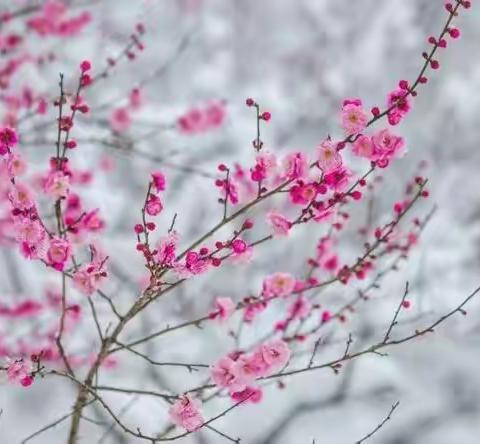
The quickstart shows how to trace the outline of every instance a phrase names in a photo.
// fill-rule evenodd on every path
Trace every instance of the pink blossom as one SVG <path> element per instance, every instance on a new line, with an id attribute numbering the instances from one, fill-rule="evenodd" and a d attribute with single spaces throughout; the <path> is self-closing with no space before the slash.
<path id="1" fill-rule="evenodd" d="M 337 151 L 335 143 L 328 139 L 321 143 L 317 150 L 317 157 L 318 165 L 325 175 L 326 174 L 335 170 L 342 165 L 342 159 L 340 153 Z"/>
<path id="2" fill-rule="evenodd" d="M 188 111 L 178 119 L 178 126 L 181 132 L 191 135 L 210 130 L 215 129 L 221 126 L 225 119 L 226 115 L 225 105 L 221 102 L 215 101 L 202 108 L 193 108 Z"/>
<path id="3" fill-rule="evenodd" d="M 189 432 L 192 432 L 200 428 L 204 422 L 200 409 L 201 404 L 197 399 L 192 399 L 190 395 L 186 394 L 179 399 L 170 407 L 169 412 L 170 419 L 173 423 L 185 429 Z"/>
<path id="4" fill-rule="evenodd" d="M 186 278 L 206 272 L 209 268 L 210 262 L 207 258 L 204 258 L 197 253 L 193 251 L 189 251 L 185 257 L 185 262 L 186 263 L 182 264 L 178 262 L 174 264 L 173 269 L 179 278 Z"/>
<path id="5" fill-rule="evenodd" d="M 309 314 L 312 306 L 310 301 L 306 298 L 304 296 L 300 295 L 293 303 L 288 310 L 289 318 L 294 319 L 298 318 L 303 319 Z"/>
<path id="6" fill-rule="evenodd" d="M 70 181 L 69 176 L 62 171 L 50 171 L 45 181 L 44 185 L 44 189 L 47 194 L 56 199 L 64 198 L 69 194 Z"/>
<path id="7" fill-rule="evenodd" d="M 286 342 L 282 340 L 276 340 L 268 342 L 262 345 L 261 348 L 262 355 L 265 361 L 272 369 L 276 370 L 285 366 L 290 358 L 290 350 Z"/>
<path id="8" fill-rule="evenodd" d="M 226 112 L 224 104 L 220 102 L 213 102 L 206 108 L 205 113 L 206 120 L 209 126 L 213 128 L 221 126 L 226 116 Z"/>
<path id="9" fill-rule="evenodd" d="M 97 207 L 95 210 L 87 211 L 82 218 L 80 222 L 80 226 L 84 229 L 89 231 L 93 231 L 93 232 L 101 230 L 105 226 L 105 222 L 100 218 L 99 213 L 100 211 Z"/>
<path id="10" fill-rule="evenodd" d="M 26 163 L 22 156 L 19 152 L 15 151 L 15 152 L 9 154 L 7 158 L 7 168 L 11 178 L 13 177 L 17 177 L 25 173 L 27 169 Z"/>
<path id="11" fill-rule="evenodd" d="M 70 242 L 64 239 L 58 238 L 50 239 L 50 244 L 47 251 L 47 258 L 49 262 L 52 266 L 58 270 L 63 270 L 66 263 L 70 258 L 71 254 L 71 246 Z"/>
<path id="12" fill-rule="evenodd" d="M 242 353 L 237 359 L 234 364 L 234 373 L 238 382 L 246 385 L 254 382 L 259 375 L 259 369 L 258 364 L 254 356 L 249 356 Z M 237 388 L 231 388 L 231 390 L 236 391 L 239 389 Z"/>
<path id="13" fill-rule="evenodd" d="M 234 391 L 240 391 L 244 389 L 245 385 L 245 381 L 241 377 L 239 373 L 239 366 L 236 365 L 236 361 L 227 356 L 220 359 L 212 366 L 211 371 L 211 375 L 214 382 L 218 387 L 223 388 L 228 388 Z"/>
<path id="14" fill-rule="evenodd" d="M 267 222 L 271 225 L 276 236 L 287 236 L 292 226 L 291 222 L 281 214 L 274 211 L 270 211 L 267 215 Z"/>
<path id="15" fill-rule="evenodd" d="M 227 297 L 217 297 L 215 300 L 215 311 L 210 315 L 214 318 L 218 318 L 221 321 L 225 321 L 229 319 L 235 311 L 236 305 L 231 298 Z"/>
<path id="16" fill-rule="evenodd" d="M 288 154 L 283 160 L 282 165 L 283 173 L 288 180 L 305 178 L 307 176 L 309 167 L 308 168 L 307 158 L 305 154 L 301 152 L 296 152 Z"/>
<path id="17" fill-rule="evenodd" d="M 368 118 L 366 113 L 361 105 L 356 105 L 352 103 L 348 103 L 343 106 L 342 113 L 342 126 L 348 135 L 352 135 L 357 134 L 364 130 L 368 122 Z"/>
<path id="18" fill-rule="evenodd" d="M 400 157 L 404 152 L 405 143 L 403 138 L 399 136 L 394 135 L 387 129 L 383 129 L 373 135 L 372 139 L 374 147 L 374 160 L 383 160 L 387 161 L 393 158 Z"/>
<path id="19" fill-rule="evenodd" d="M 238 238 L 231 242 L 231 247 L 233 251 L 232 255 L 230 257 L 231 261 L 235 263 L 244 263 L 248 262 L 252 259 L 253 253 L 253 246 L 249 246 L 243 239 Z"/>
<path id="20" fill-rule="evenodd" d="M 352 174 L 350 170 L 345 167 L 341 167 L 329 173 L 324 175 L 324 184 L 329 188 L 337 192 L 343 191 L 348 187 Z"/>
<path id="21" fill-rule="evenodd" d="M 5 127 L 0 129 L 0 155 L 4 155 L 11 151 L 9 150 L 14 147 L 18 142 L 18 137 L 16 132 L 13 128 Z"/>
<path id="22" fill-rule="evenodd" d="M 136 110 L 140 109 L 141 106 L 143 102 L 143 98 L 140 89 L 136 88 L 134 88 L 130 93 L 129 100 L 131 109 Z"/>
<path id="23" fill-rule="evenodd" d="M 155 254 L 155 258 L 157 262 L 161 265 L 168 266 L 172 266 L 175 260 L 176 256 L 176 248 L 178 240 L 178 234 L 173 231 L 160 239 L 156 246 L 157 253 Z"/>
<path id="24" fill-rule="evenodd" d="M 321 322 L 324 323 L 330 321 L 332 319 L 332 315 L 330 311 L 326 310 L 322 312 L 321 317 Z"/>
<path id="25" fill-rule="evenodd" d="M 353 147 L 352 151 L 355 155 L 369 159 L 373 159 L 374 155 L 374 147 L 371 138 L 367 136 L 361 135 L 363 136 L 358 137 L 356 141 L 353 143 Z"/>
<path id="26" fill-rule="evenodd" d="M 25 387 L 29 386 L 33 383 L 33 378 L 30 374 L 31 370 L 31 366 L 26 362 L 22 359 L 18 359 L 10 362 L 7 367 L 7 377 L 9 381 L 14 384 L 19 384 Z"/>
<path id="27" fill-rule="evenodd" d="M 255 404 L 261 402 L 263 395 L 262 389 L 258 387 L 247 386 L 244 390 L 235 392 L 230 392 L 230 396 L 233 401 L 237 403 L 250 402 Z"/>
<path id="28" fill-rule="evenodd" d="M 128 109 L 124 108 L 116 108 L 112 113 L 110 117 L 110 123 L 111 127 L 115 132 L 120 133 L 126 132 L 131 126 L 132 122 Z"/>
<path id="29" fill-rule="evenodd" d="M 28 26 L 41 36 L 55 35 L 62 36 L 70 36 L 78 33 L 91 21 L 91 15 L 87 12 L 83 12 L 75 16 L 70 17 L 66 16 L 68 11 L 67 7 L 62 1 L 56 0 L 47 0 L 44 4 L 39 13 L 27 21 Z"/>
<path id="30" fill-rule="evenodd" d="M 155 216 L 159 214 L 163 209 L 163 205 L 159 197 L 151 193 L 147 201 L 145 209 L 146 213 L 151 216 Z"/>
<path id="31" fill-rule="evenodd" d="M 31 244 L 36 244 L 43 240 L 46 236 L 45 230 L 41 224 L 37 219 L 32 220 L 31 218 L 27 217 L 20 217 L 15 219 L 14 226 L 14 231 L 18 242 L 25 242 Z"/>
<path id="32" fill-rule="evenodd" d="M 11 186 L 11 189 L 9 196 L 13 209 L 26 210 L 35 207 L 34 195 L 31 189 L 27 185 L 18 182 Z"/>
<path id="33" fill-rule="evenodd" d="M 304 183 L 300 182 L 291 187 L 289 194 L 290 199 L 292 203 L 299 205 L 304 205 L 310 203 L 316 197 L 318 193 L 318 189 L 315 183 Z"/>
<path id="34" fill-rule="evenodd" d="M 156 192 L 160 192 L 165 190 L 166 186 L 166 180 L 164 174 L 160 172 L 153 172 L 152 175 L 153 184 L 156 190 Z"/>
<path id="35" fill-rule="evenodd" d="M 265 310 L 266 306 L 266 304 L 261 302 L 256 303 L 248 304 L 244 312 L 244 321 L 248 323 L 252 322 L 256 316 L 256 315 Z"/>
<path id="36" fill-rule="evenodd" d="M 292 293 L 295 287 L 295 278 L 289 273 L 278 272 L 272 275 L 271 275 L 264 279 L 263 286 L 263 294 L 268 297 L 275 296 L 286 296 Z"/>
<path id="37" fill-rule="evenodd" d="M 410 98 L 408 95 L 408 91 L 402 88 L 398 88 L 388 94 L 387 103 L 388 108 L 392 108 L 388 114 L 388 120 L 391 125 L 396 125 L 407 115 L 411 108 Z"/>
<path id="38" fill-rule="evenodd" d="M 100 254 L 96 248 L 92 245 L 90 246 L 92 253 L 92 260 L 91 262 L 80 267 L 73 275 L 73 284 L 79 291 L 87 295 L 93 294 L 101 285 L 108 275 L 105 269 L 105 263 L 107 258 Z"/>
<path id="39" fill-rule="evenodd" d="M 255 182 L 259 182 L 264 180 L 270 177 L 275 170 L 277 166 L 277 160 L 275 154 L 267 152 L 256 155 L 256 164 L 251 170 L 251 179 Z"/>

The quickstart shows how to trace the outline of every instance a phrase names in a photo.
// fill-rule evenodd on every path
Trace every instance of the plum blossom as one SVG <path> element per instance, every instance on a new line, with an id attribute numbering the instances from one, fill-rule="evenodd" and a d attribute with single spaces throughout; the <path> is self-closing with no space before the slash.
<path id="1" fill-rule="evenodd" d="M 289 194 L 290 200 L 293 204 L 302 205 L 308 204 L 310 202 L 317 196 L 318 192 L 318 186 L 314 183 L 304 183 L 300 181 L 291 187 Z"/>
<path id="2" fill-rule="evenodd" d="M 33 377 L 31 374 L 31 368 L 30 364 L 21 359 L 10 361 L 7 366 L 7 377 L 9 382 L 13 384 L 18 384 L 24 387 L 30 386 L 33 382 Z"/>
<path id="3" fill-rule="evenodd" d="M 271 225 L 276 236 L 287 236 L 293 224 L 285 217 L 279 213 L 274 211 L 270 211 L 267 215 L 267 222 Z"/>
<path id="4" fill-rule="evenodd" d="M 265 152 L 257 155 L 256 160 L 256 164 L 251 170 L 251 179 L 255 182 L 260 182 L 270 177 L 276 169 L 277 165 L 277 159 L 274 153 Z"/>
<path id="5" fill-rule="evenodd" d="M 17 134 L 15 130 L 9 127 L 5 127 L 0 130 L 0 155 L 4 155 L 10 152 L 11 148 L 13 148 L 18 142 L 18 138 Z"/>
<path id="6" fill-rule="evenodd" d="M 329 139 L 326 139 L 317 149 L 317 161 L 320 168 L 324 174 L 330 173 L 338 168 L 342 165 L 342 159 L 340 153 L 337 151 L 336 144 Z"/>
<path id="7" fill-rule="evenodd" d="M 27 165 L 24 159 L 20 153 L 16 151 L 9 154 L 7 158 L 7 168 L 11 178 L 19 176 L 25 173 L 27 169 Z"/>
<path id="8" fill-rule="evenodd" d="M 374 147 L 374 155 L 373 160 L 378 161 L 388 161 L 393 158 L 401 157 L 404 153 L 405 143 L 403 138 L 392 133 L 387 129 L 383 129 L 376 133 L 372 136 L 372 140 Z"/>
<path id="9" fill-rule="evenodd" d="M 99 253 L 95 247 L 91 245 L 90 248 L 92 252 L 92 258 L 91 262 L 80 267 L 73 275 L 73 284 L 79 291 L 86 295 L 91 295 L 96 291 L 107 277 L 107 273 L 105 269 L 105 263 L 108 258 Z"/>
<path id="10" fill-rule="evenodd" d="M 306 177 L 308 173 L 309 168 L 306 155 L 301 152 L 296 152 L 288 154 L 283 160 L 282 163 L 282 167 L 283 173 L 287 179 L 291 180 L 294 179 L 301 179 Z"/>
<path id="11" fill-rule="evenodd" d="M 9 198 L 14 209 L 27 210 L 35 207 L 35 202 L 33 192 L 26 184 L 18 183 L 12 184 L 11 189 L 9 194 Z"/>
<path id="12" fill-rule="evenodd" d="M 91 16 L 89 12 L 83 12 L 77 15 L 71 17 L 67 16 L 68 8 L 62 1 L 56 0 L 47 0 L 43 5 L 38 14 L 27 21 L 27 25 L 39 35 L 43 37 L 48 35 L 69 36 L 79 33 L 91 20 Z"/>
<path id="13" fill-rule="evenodd" d="M 201 403 L 187 394 L 178 399 L 169 409 L 169 415 L 172 422 L 190 432 L 192 432 L 200 428 L 204 422 L 200 409 Z"/>
<path id="14" fill-rule="evenodd" d="M 244 263 L 248 262 L 252 259 L 253 251 L 253 246 L 248 245 L 248 243 L 241 238 L 237 238 L 231 242 L 230 246 L 232 250 L 232 253 L 230 257 L 232 262 L 237 263 Z"/>
<path id="15" fill-rule="evenodd" d="M 410 98 L 408 95 L 408 90 L 400 88 L 388 93 L 387 104 L 388 108 L 392 108 L 388 113 L 388 120 L 391 125 L 396 125 L 407 115 L 411 108 Z"/>
<path id="16" fill-rule="evenodd" d="M 190 251 L 186 254 L 184 263 L 177 262 L 173 264 L 173 269 L 177 276 L 181 278 L 188 278 L 195 275 L 201 274 L 207 271 L 209 267 L 210 263 L 209 259 L 202 256 L 198 253 L 193 251 Z"/>
<path id="17" fill-rule="evenodd" d="M 44 184 L 44 189 L 47 194 L 56 199 L 65 198 L 69 194 L 70 181 L 69 176 L 62 171 L 50 171 L 48 174 Z"/>
<path id="18" fill-rule="evenodd" d="M 59 270 L 63 270 L 66 263 L 71 257 L 71 250 L 72 250 L 70 242 L 68 240 L 59 238 L 54 238 L 49 240 L 49 246 L 47 252 L 47 258 L 49 262 L 55 269 Z"/>
<path id="19" fill-rule="evenodd" d="M 263 392 L 261 388 L 257 387 L 246 386 L 244 390 L 235 392 L 230 392 L 230 396 L 233 401 L 237 403 L 250 402 L 255 404 L 261 402 L 263 396 Z"/>
<path id="20" fill-rule="evenodd" d="M 157 172 L 152 173 L 152 175 L 153 185 L 157 193 L 165 190 L 166 188 L 166 182 L 165 175 L 162 173 L 157 171 Z"/>
<path id="21" fill-rule="evenodd" d="M 364 130 L 368 122 L 368 118 L 360 100 L 356 99 L 357 100 L 345 100 L 342 110 L 342 126 L 345 131 L 348 135 L 352 135 L 357 134 Z"/>
<path id="22" fill-rule="evenodd" d="M 114 110 L 113 111 L 110 117 L 110 125 L 113 130 L 118 133 L 123 133 L 129 130 L 132 124 L 132 120 L 129 112 L 127 108 L 122 107 Z"/>
<path id="23" fill-rule="evenodd" d="M 214 382 L 218 387 L 227 388 L 233 391 L 242 391 L 245 387 L 245 381 L 240 374 L 240 367 L 229 355 L 218 360 L 211 368 L 211 375 Z"/>
<path id="24" fill-rule="evenodd" d="M 163 205 L 160 198 L 158 196 L 154 194 L 150 194 L 150 195 L 146 203 L 145 210 L 147 214 L 151 216 L 155 216 L 159 214 L 163 209 Z"/>
<path id="25" fill-rule="evenodd" d="M 263 282 L 263 294 L 268 297 L 275 296 L 286 296 L 290 294 L 294 291 L 296 281 L 294 277 L 288 273 L 278 272 L 265 278 Z"/>
<path id="26" fill-rule="evenodd" d="M 216 129 L 222 125 L 226 117 L 226 109 L 224 103 L 219 101 L 214 101 L 204 107 L 200 108 L 193 108 L 188 111 L 178 119 L 178 127 L 181 132 L 187 135 L 192 135 L 210 130 Z"/>
<path id="27" fill-rule="evenodd" d="M 161 238 L 158 242 L 156 246 L 156 252 L 154 256 L 158 264 L 165 266 L 172 266 L 176 258 L 176 247 L 179 239 L 178 235 L 174 230 L 165 236 Z"/>
<path id="28" fill-rule="evenodd" d="M 214 319 L 218 318 L 221 321 L 225 321 L 229 319 L 235 311 L 236 305 L 231 298 L 227 297 L 217 297 L 215 300 L 215 311 L 210 314 L 210 318 Z"/>
<path id="29" fill-rule="evenodd" d="M 363 136 L 358 137 L 353 144 L 352 152 L 357 156 L 366 158 L 371 160 L 374 156 L 374 146 L 371 137 L 362 135 Z"/>
<path id="30" fill-rule="evenodd" d="M 310 312 L 312 305 L 310 301 L 301 294 L 291 305 L 288 310 L 289 319 L 297 319 L 295 318 L 304 319 Z"/>
<path id="31" fill-rule="evenodd" d="M 45 256 L 47 245 L 47 234 L 44 228 L 37 218 L 33 218 L 20 216 L 15 218 L 14 223 L 14 230 L 17 242 L 20 244 L 20 250 L 23 256 L 29 259 L 37 259 Z"/>
<path id="32" fill-rule="evenodd" d="M 286 365 L 289 359 L 291 353 L 287 343 L 281 339 L 279 340 L 274 340 L 266 343 L 262 345 L 260 349 L 264 360 L 269 366 L 271 370 L 276 370 Z"/>

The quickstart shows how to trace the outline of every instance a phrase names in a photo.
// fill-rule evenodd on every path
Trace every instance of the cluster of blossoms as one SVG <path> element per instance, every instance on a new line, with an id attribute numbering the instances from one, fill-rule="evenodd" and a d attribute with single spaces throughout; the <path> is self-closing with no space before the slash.
<path id="1" fill-rule="evenodd" d="M 193 108 L 189 110 L 184 114 L 178 118 L 177 126 L 180 132 L 187 135 L 194 135 L 219 128 L 225 120 L 226 116 L 226 108 L 224 103 L 220 101 L 214 101 L 201 108 Z"/>
<path id="2" fill-rule="evenodd" d="M 38 14 L 27 21 L 27 25 L 39 35 L 43 37 L 50 36 L 58 36 L 62 37 L 75 35 L 82 31 L 91 20 L 91 16 L 89 12 L 83 12 L 75 16 L 68 16 L 68 7 L 66 3 L 60 0 L 46 0 Z"/>
<path id="3" fill-rule="evenodd" d="M 1 182 L 8 206 L 6 220 L 22 253 L 26 258 L 39 260 L 62 277 L 62 292 L 44 304 L 28 299 L 19 303 L 0 305 L 0 316 L 9 321 L 38 317 L 50 309 L 61 322 L 11 344 L 0 337 L 0 357 L 14 356 L 4 367 L 9 381 L 26 387 L 31 385 L 45 362 L 66 369 L 65 375 L 75 379 L 74 367 L 90 365 L 85 382 L 81 383 L 72 422 L 73 441 L 90 390 L 95 394 L 94 401 L 101 400 L 100 388 L 95 385 L 99 367 L 115 365 L 114 351 L 127 350 L 141 356 L 132 347 L 174 330 L 211 321 L 225 322 L 241 309 L 239 333 L 228 332 L 236 341 L 234 350 L 213 364 L 172 363 L 179 367 L 207 369 L 209 375 L 205 386 L 167 397 L 176 400 L 169 409 L 169 417 L 174 424 L 191 433 L 208 424 L 201 412 L 204 391 L 213 389 L 218 394 L 228 394 L 233 404 L 259 403 L 264 395 L 262 381 L 282 376 L 296 352 L 309 352 L 314 340 L 315 346 L 308 369 L 312 369 L 320 328 L 335 326 L 335 320 L 346 323 L 357 302 L 368 300 L 368 293 L 389 270 L 394 270 L 416 244 L 425 223 L 414 218 L 413 227 L 405 232 L 398 224 L 419 197 L 428 197 L 423 176 L 418 176 L 409 184 L 406 195 L 393 204 L 393 216 L 385 223 L 368 223 L 362 235 L 363 252 L 350 264 L 337 251 L 337 237 L 349 220 L 347 204 L 361 200 L 373 181 L 368 175 L 378 168 L 385 168 L 405 153 L 405 140 L 387 128 L 371 131 L 370 126 L 384 116 L 391 127 L 396 125 L 410 112 L 417 85 L 426 83 L 425 68 L 413 86 L 404 80 L 387 96 L 385 112 L 374 106 L 368 113 L 359 98 L 350 98 L 343 101 L 340 123 L 344 138 L 321 140 L 312 153 L 295 150 L 281 157 L 264 149 L 260 133 L 262 124 L 271 120 L 272 115 L 251 98 L 245 104 L 256 112 L 255 158 L 248 167 L 219 165 L 215 185 L 222 195 L 218 200 L 223 207 L 223 216 L 215 226 L 183 251 L 179 252 L 180 235 L 174 229 L 175 217 L 167 233 L 153 241 L 157 225 L 150 219 L 163 213 L 166 179 L 163 173 L 155 172 L 151 175 L 139 223 L 135 224 L 136 248 L 142 255 L 150 275 L 142 293 L 124 315 L 120 315 L 111 299 L 100 291 L 119 321 L 105 332 L 99 323 L 92 296 L 108 278 L 106 254 L 92 237 L 105 227 L 97 209 L 87 210 L 75 188 L 92 182 L 92 172 L 74 170 L 67 155 L 78 146 L 71 136 L 77 114 L 90 114 L 90 108 L 83 96 L 83 89 L 106 77 L 120 58 L 108 60 L 107 70 L 91 77 L 91 63 L 85 60 L 80 66 L 81 72 L 76 93 L 65 92 L 61 75 L 59 98 L 52 103 L 58 110 L 57 154 L 51 158 L 48 170 L 31 182 L 24 179 L 26 163 L 16 148 L 19 142 L 17 131 L 7 126 L 0 130 Z M 124 347 L 118 340 L 126 324 L 159 296 L 189 279 L 220 266 L 228 259 L 232 263 L 252 260 L 254 247 L 275 238 L 289 236 L 295 226 L 310 222 L 322 223 L 329 233 L 321 237 L 307 261 L 305 276 L 277 271 L 264 278 L 259 296 L 248 296 L 237 304 L 229 297 L 216 297 L 212 311 L 201 318 L 172 326 Z M 48 0 L 26 24 L 41 36 L 69 36 L 80 32 L 90 20 L 88 13 L 70 17 L 67 5 L 59 0 Z M 86 356 L 71 355 L 62 344 L 62 335 L 73 331 L 81 317 L 84 300 L 90 304 L 99 335 L 99 350 Z M 219 128 L 226 120 L 226 104 L 219 101 L 213 101 L 200 108 L 190 109 L 177 120 L 177 128 L 182 134 L 193 135 Z M 375 270 L 377 275 L 353 300 L 339 308 L 327 301 L 321 305 L 309 291 L 337 282 L 345 285 L 370 278 Z M 132 114 L 142 106 L 141 91 L 137 88 L 130 91 L 127 106 L 115 105 L 109 116 L 110 129 L 118 136 L 132 127 Z M 242 344 L 241 329 L 255 324 L 270 305 L 284 305 L 284 310 L 269 326 L 268 335 L 248 346 Z M 14 104 L 9 120 L 15 121 L 18 109 L 32 110 L 35 103 L 40 114 L 46 111 L 47 104 L 42 95 L 24 89 L 22 97 L 7 95 L 3 101 Z M 252 229 L 258 220 L 239 219 L 253 207 L 274 195 L 279 198 L 261 217 L 268 227 L 268 234 L 256 240 Z M 146 31 L 140 23 L 120 57 L 132 60 L 143 47 L 140 37 Z M 345 163 L 347 149 L 370 162 L 370 170 L 361 177 Z M 13 33 L 0 40 L 0 46 L 13 55 L 22 43 L 22 37 Z M 428 39 L 435 49 L 446 47 L 445 32 L 454 39 L 460 35 L 457 29 L 448 26 L 440 39 Z M 77 304 L 65 290 L 71 284 L 82 294 L 89 296 Z M 214 240 L 218 232 L 235 219 L 241 223 L 230 233 Z M 3 86 L 22 62 L 15 59 L 6 69 Z M 450 22 L 460 5 L 469 6 L 469 1 L 446 5 Z M 156 442 L 155 438 L 122 426 L 130 435 Z M 393 258 L 393 265 L 386 271 L 379 270 L 381 258 Z M 424 58 L 433 70 L 439 67 L 433 52 Z M 40 196 L 46 199 L 50 216 L 41 216 Z M 405 295 L 399 307 L 407 309 L 412 305 Z M 89 258 L 81 261 L 81 251 L 88 246 Z M 295 368 L 291 373 L 300 373 L 305 369 Z M 36 340 L 35 345 L 28 344 L 30 337 Z M 202 393 L 197 400 L 190 393 Z M 334 372 L 340 367 L 327 364 Z"/>
<path id="4" fill-rule="evenodd" d="M 281 339 L 271 341 L 263 344 L 256 349 L 253 353 L 248 354 L 240 352 L 233 352 L 217 361 L 213 366 L 211 370 L 211 375 L 214 382 L 219 388 L 228 390 L 231 398 L 236 402 L 243 401 L 249 401 L 255 403 L 261 402 L 262 396 L 262 392 L 260 388 L 254 386 L 256 380 L 260 378 L 268 376 L 282 369 L 288 363 L 291 353 L 287 343 Z"/>

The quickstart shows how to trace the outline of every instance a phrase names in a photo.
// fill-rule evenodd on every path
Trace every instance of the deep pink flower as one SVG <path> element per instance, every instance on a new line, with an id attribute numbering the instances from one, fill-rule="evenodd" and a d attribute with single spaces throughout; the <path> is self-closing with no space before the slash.
<path id="1" fill-rule="evenodd" d="M 175 260 L 176 256 L 176 248 L 178 241 L 178 235 L 174 230 L 168 234 L 160 239 L 156 246 L 157 253 L 155 254 L 155 258 L 157 262 L 161 265 L 172 266 Z"/>
<path id="2" fill-rule="evenodd" d="M 399 123 L 402 119 L 410 111 L 411 107 L 410 98 L 407 94 L 406 90 L 399 88 L 389 93 L 387 103 L 388 108 L 392 108 L 388 114 L 388 120 L 391 125 L 395 125 Z"/>
<path id="3" fill-rule="evenodd" d="M 155 216 L 159 214 L 163 209 L 163 205 L 160 199 L 157 195 L 151 194 L 150 195 L 147 201 L 145 209 L 146 213 L 151 216 Z"/>
<path id="4" fill-rule="evenodd" d="M 247 386 L 244 390 L 236 392 L 230 392 L 230 396 L 233 401 L 237 403 L 244 402 L 258 403 L 262 401 L 263 395 L 262 389 L 258 387 Z"/>
<path id="5" fill-rule="evenodd" d="M 166 187 L 166 180 L 164 174 L 160 172 L 153 172 L 152 175 L 153 183 L 156 190 L 158 192 L 164 191 Z"/>

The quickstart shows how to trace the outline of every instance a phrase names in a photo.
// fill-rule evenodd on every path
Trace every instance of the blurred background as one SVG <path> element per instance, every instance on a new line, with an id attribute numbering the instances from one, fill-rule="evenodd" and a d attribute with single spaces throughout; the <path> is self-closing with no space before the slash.
<path id="1" fill-rule="evenodd" d="M 296 149 L 311 152 L 329 134 L 340 137 L 339 114 L 344 97 L 361 97 L 367 108 L 384 105 L 386 95 L 401 80 L 417 77 L 428 35 L 437 35 L 447 19 L 442 0 L 262 0 L 109 0 L 71 1 L 71 15 L 89 9 L 94 20 L 79 34 L 66 40 L 28 35 L 28 50 L 33 54 L 55 54 L 54 59 L 40 66 L 24 65 L 10 87 L 13 92 L 27 85 L 49 98 L 58 94 L 58 72 L 64 72 L 68 88 L 74 89 L 80 60 L 90 59 L 96 73 L 126 46 L 137 22 L 145 25 L 144 50 L 131 61 L 122 61 L 85 96 L 93 111 L 74 128 L 80 146 L 70 155 L 73 166 L 92 175 L 77 191 L 91 208 L 98 208 L 105 225 L 100 244 L 109 258 L 110 279 L 104 290 L 123 311 L 138 297 L 145 273 L 131 227 L 138 221 L 149 172 L 160 169 L 167 175 L 168 185 L 158 231 L 165 233 L 177 212 L 176 228 L 185 246 L 219 219 L 221 212 L 214 180 L 218 163 L 251 165 L 255 155 L 250 145 L 256 130 L 253 111 L 245 106 L 245 97 L 252 97 L 273 115 L 261 130 L 266 149 L 280 155 Z M 480 10 L 475 6 L 456 21 L 463 35 L 440 54 L 441 67 L 421 89 L 410 115 L 394 130 L 406 138 L 409 153 L 386 170 L 384 181 L 376 188 L 372 219 L 383 222 L 422 162 L 426 160 L 431 198 L 413 210 L 421 218 L 436 204 L 438 208 L 409 259 L 374 292 L 375 303 L 361 305 L 349 321 L 328 333 L 329 342 L 353 333 L 357 345 L 372 343 L 388 324 L 408 279 L 413 303 L 400 328 L 410 332 L 449 311 L 480 284 L 480 218 L 479 165 L 480 66 L 478 62 Z M 394 402 L 401 401 L 391 421 L 368 442 L 387 444 L 477 444 L 480 419 L 480 303 L 474 300 L 467 308 L 468 317 L 455 316 L 429 337 L 390 349 L 388 357 L 368 356 L 349 363 L 338 376 L 323 370 L 286 381 L 286 389 L 266 388 L 262 404 L 236 409 L 217 422 L 218 427 L 247 444 L 354 443 L 380 423 Z M 277 270 L 300 273 L 324 229 L 320 226 L 299 227 L 290 238 L 257 248 L 251 263 L 211 272 L 192 281 L 152 308 L 123 335 L 125 340 L 137 338 L 170 324 L 204 315 L 217 295 L 239 299 L 259 291 L 264 276 Z M 75 392 L 73 385 L 47 377 L 26 390 L 3 383 L 0 387 L 0 443 L 15 444 L 70 410 Z M 60 279 L 37 262 L 26 262 L 6 239 L 1 246 L 0 288 L 2 304 L 28 299 L 41 301 L 59 289 Z M 157 358 L 212 362 L 233 348 L 226 326 L 186 330 L 148 343 L 142 351 Z M 179 391 L 197 384 L 206 376 L 152 367 L 133 355 L 119 353 L 111 367 L 101 371 L 103 385 Z M 55 110 L 51 106 L 45 115 L 19 120 L 20 149 L 31 166 L 30 176 L 46 169 L 47 159 L 54 154 Z M 161 431 L 167 424 L 167 406 L 159 399 L 106 393 L 105 397 L 127 423 L 144 431 Z M 43 314 L 22 319 L 0 318 L 0 346 L 5 347 L 36 341 L 55 326 L 55 320 Z M 120 433 L 100 407 L 88 408 L 81 430 L 81 443 L 134 443 L 133 439 Z M 214 101 L 224 103 L 227 116 L 220 126 L 194 135 L 179 130 L 178 119 L 193 107 L 201 108 Z M 99 345 L 84 297 L 71 291 L 71 301 L 84 308 L 84 320 L 71 328 L 66 347 L 85 357 Z M 119 131 L 112 130 L 112 113 L 125 104 L 132 88 L 140 87 L 144 105 L 131 116 L 131 124 Z M 346 261 L 357 256 L 363 244 L 353 228 L 343 234 L 340 256 Z M 324 304 L 333 309 L 351 298 L 354 290 L 338 285 L 325 291 Z M 40 444 L 65 443 L 68 420 L 30 441 Z M 243 334 L 246 344 L 264 335 L 278 314 L 274 310 Z M 226 440 L 206 429 L 184 439 L 183 443 L 219 443 Z M 108 305 L 99 298 L 98 308 L 105 326 L 109 323 Z M 225 399 L 205 409 L 208 418 L 229 402 Z M 365 219 L 365 207 L 352 211 L 353 223 Z M 24 33 L 24 19 L 8 25 Z M 0 1 L 0 9 L 12 9 L 12 1 Z M 366 169 L 365 161 L 353 166 L 355 173 Z M 4 101 L 2 117 L 12 111 Z M 326 350 L 318 358 L 325 361 L 331 352 Z M 18 1 L 18 7 L 37 3 Z"/>

